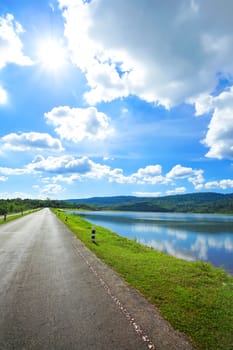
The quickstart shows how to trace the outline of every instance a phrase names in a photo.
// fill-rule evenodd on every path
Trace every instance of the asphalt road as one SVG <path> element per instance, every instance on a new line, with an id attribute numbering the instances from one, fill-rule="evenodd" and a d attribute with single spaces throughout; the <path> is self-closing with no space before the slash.
<path id="1" fill-rule="evenodd" d="M 130 288 L 110 269 L 92 254 L 55 216 L 48 208 L 0 226 L 0 350 L 57 349 L 103 350 L 116 349 L 123 350 L 164 349 L 193 349 L 186 339 L 172 329 L 169 324 L 160 317 L 156 309 L 147 303 L 137 292 Z"/>

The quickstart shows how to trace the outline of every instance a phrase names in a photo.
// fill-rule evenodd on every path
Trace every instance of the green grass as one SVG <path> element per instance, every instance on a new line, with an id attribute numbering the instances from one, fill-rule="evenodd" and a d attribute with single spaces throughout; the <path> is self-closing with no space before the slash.
<path id="1" fill-rule="evenodd" d="M 233 278 L 228 275 L 221 269 L 216 269 L 212 265 L 201 262 L 187 262 L 156 251 L 120 236 L 102 227 L 96 226 L 96 245 L 91 242 L 91 224 L 77 216 L 58 211 L 54 211 L 65 224 L 65 217 L 68 217 L 67 225 L 85 245 L 123 277 L 125 281 L 138 290 L 145 296 L 147 300 L 158 307 L 163 317 L 167 319 L 175 328 L 188 335 L 197 349 L 214 350 L 222 349 L 227 350 L 233 350 Z"/>
<path id="2" fill-rule="evenodd" d="M 24 216 L 31 214 L 31 213 L 41 209 L 35 209 L 37 210 L 32 210 L 26 211 L 22 214 L 23 213 L 17 213 L 12 215 L 11 213 L 11 215 L 7 215 L 6 219 L 5 221 L 3 217 L 0 218 L 0 225 L 17 219 Z"/>

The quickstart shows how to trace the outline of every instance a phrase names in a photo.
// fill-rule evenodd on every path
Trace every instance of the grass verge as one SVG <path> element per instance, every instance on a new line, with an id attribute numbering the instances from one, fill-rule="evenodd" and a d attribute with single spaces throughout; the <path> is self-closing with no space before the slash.
<path id="1" fill-rule="evenodd" d="M 37 210 L 32 210 L 26 211 L 22 214 L 23 213 L 18 213 L 9 215 L 8 214 L 6 219 L 5 221 L 3 217 L 0 217 L 0 225 L 15 220 L 19 218 L 30 214 L 39 210 L 41 209 L 35 209 Z"/>
<path id="2" fill-rule="evenodd" d="M 201 262 L 189 262 L 181 260 L 143 246 L 135 242 L 120 236 L 100 226 L 96 226 L 96 244 L 91 242 L 91 224 L 76 215 L 67 214 L 59 210 L 54 210 L 55 213 L 87 247 L 103 260 L 122 276 L 126 282 L 141 292 L 147 299 L 151 303 L 158 307 L 162 316 L 172 324 L 174 328 L 188 335 L 197 349 L 214 350 L 233 350 L 233 278 L 225 273 L 222 269 L 216 269 L 212 265 Z"/>

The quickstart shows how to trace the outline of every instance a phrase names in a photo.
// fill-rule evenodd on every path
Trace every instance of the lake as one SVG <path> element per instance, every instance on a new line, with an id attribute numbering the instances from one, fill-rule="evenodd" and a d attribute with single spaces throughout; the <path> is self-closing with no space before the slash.
<path id="1" fill-rule="evenodd" d="M 135 239 L 141 244 L 152 247 L 155 249 L 180 258 L 191 261 L 199 260 L 209 262 L 218 267 L 222 267 L 231 274 L 233 274 L 233 216 L 223 215 L 199 214 L 163 213 L 139 212 L 119 212 L 101 211 L 95 212 L 84 211 L 75 213 L 81 216 L 93 224 L 103 226 L 117 233 L 130 239 Z"/>

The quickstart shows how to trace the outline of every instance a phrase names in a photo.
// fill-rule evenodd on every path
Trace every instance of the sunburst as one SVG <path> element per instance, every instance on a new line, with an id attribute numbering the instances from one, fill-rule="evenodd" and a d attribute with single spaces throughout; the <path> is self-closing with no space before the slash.
<path id="1" fill-rule="evenodd" d="M 58 72 L 65 66 L 66 60 L 66 51 L 62 45 L 58 40 L 54 39 L 47 39 L 45 40 L 40 42 L 38 46 L 38 50 L 37 55 L 39 64 L 43 67 L 42 68 L 49 71 Z"/>

